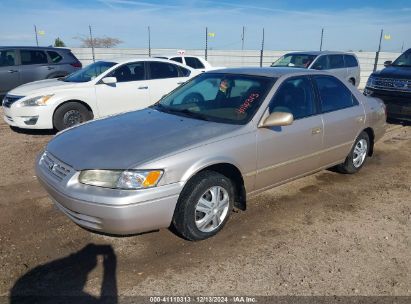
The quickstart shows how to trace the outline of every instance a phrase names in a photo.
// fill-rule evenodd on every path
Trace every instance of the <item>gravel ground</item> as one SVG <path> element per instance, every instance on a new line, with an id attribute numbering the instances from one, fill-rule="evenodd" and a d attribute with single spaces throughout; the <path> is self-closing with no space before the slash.
<path id="1" fill-rule="evenodd" d="M 11 294 L 70 295 L 85 295 L 97 297 L 101 294 L 125 295 L 350 295 L 411 296 L 411 127 L 390 125 L 387 134 L 375 147 L 375 155 L 369 159 L 362 171 L 355 175 L 343 175 L 330 171 L 323 171 L 266 192 L 249 202 L 248 211 L 234 213 L 227 225 L 217 236 L 202 242 L 188 242 L 179 238 L 167 229 L 131 237 L 116 238 L 94 234 L 80 228 L 52 207 L 51 201 L 34 176 L 33 160 L 53 135 L 48 132 L 16 132 L 0 121 L 0 298 L 7 299 Z"/>

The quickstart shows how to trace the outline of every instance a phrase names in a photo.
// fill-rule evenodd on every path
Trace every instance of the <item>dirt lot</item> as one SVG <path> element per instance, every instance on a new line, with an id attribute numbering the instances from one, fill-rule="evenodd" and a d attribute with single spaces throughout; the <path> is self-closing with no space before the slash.
<path id="1" fill-rule="evenodd" d="M 386 137 L 376 145 L 374 157 L 370 159 L 361 172 L 355 175 L 342 175 L 329 171 L 324 171 L 269 191 L 252 200 L 247 211 L 234 214 L 225 228 L 217 237 L 201 242 L 193 243 L 182 240 L 167 230 L 123 238 L 114 238 L 91 233 L 80 228 L 54 209 L 49 198 L 36 179 L 33 168 L 34 158 L 52 136 L 46 133 L 17 133 L 0 121 L 0 294 L 5 300 L 11 294 L 54 294 L 99 296 L 100 293 L 118 295 L 344 295 L 411 295 L 411 128 L 391 125 Z"/>

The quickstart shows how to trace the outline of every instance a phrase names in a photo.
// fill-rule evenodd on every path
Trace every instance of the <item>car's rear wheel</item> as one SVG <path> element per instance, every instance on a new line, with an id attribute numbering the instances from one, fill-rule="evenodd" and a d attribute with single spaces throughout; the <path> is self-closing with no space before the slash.
<path id="1" fill-rule="evenodd" d="M 67 102 L 59 107 L 55 112 L 53 118 L 53 124 L 55 128 L 59 131 L 73 126 L 89 120 L 93 118 L 92 114 L 83 104 L 76 102 Z"/>
<path id="2" fill-rule="evenodd" d="M 337 166 L 337 170 L 341 172 L 350 174 L 358 172 L 362 167 L 365 163 L 370 149 L 370 142 L 369 137 L 367 133 L 363 131 L 357 138 L 351 150 L 344 163 Z"/>
<path id="3" fill-rule="evenodd" d="M 221 174 L 211 171 L 202 171 L 191 179 L 184 188 L 179 198 L 173 218 L 173 226 L 177 233 L 189 240 L 202 240 L 210 237 L 218 233 L 225 225 L 233 208 L 234 198 L 234 188 L 230 179 Z"/>

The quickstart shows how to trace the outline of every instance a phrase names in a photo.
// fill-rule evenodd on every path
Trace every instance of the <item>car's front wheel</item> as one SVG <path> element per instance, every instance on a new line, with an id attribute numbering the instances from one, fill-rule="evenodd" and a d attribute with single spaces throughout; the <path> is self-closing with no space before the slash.
<path id="1" fill-rule="evenodd" d="M 226 223 L 233 208 L 234 200 L 234 188 L 230 179 L 219 173 L 211 171 L 202 171 L 191 179 L 184 188 L 179 198 L 173 218 L 173 226 L 177 233 L 189 240 L 202 240 L 211 237 L 220 231 Z"/>
<path id="2" fill-rule="evenodd" d="M 358 172 L 364 164 L 369 153 L 370 145 L 370 140 L 368 134 L 363 130 L 357 138 L 349 154 L 345 160 L 345 162 L 337 166 L 338 171 L 350 174 Z"/>
<path id="3" fill-rule="evenodd" d="M 93 117 L 92 113 L 82 104 L 78 102 L 68 102 L 58 107 L 54 114 L 53 119 L 53 124 L 56 129 L 60 131 L 62 130 L 92 119 Z"/>

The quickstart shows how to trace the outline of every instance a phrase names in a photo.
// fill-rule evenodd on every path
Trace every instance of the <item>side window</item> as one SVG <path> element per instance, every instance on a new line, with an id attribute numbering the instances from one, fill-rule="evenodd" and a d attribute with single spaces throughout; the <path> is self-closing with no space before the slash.
<path id="1" fill-rule="evenodd" d="M 308 77 L 294 77 L 284 81 L 275 94 L 270 104 L 269 109 L 270 113 L 275 112 L 283 112 L 292 113 L 295 120 L 316 114 L 315 105 L 315 97 L 312 83 Z"/>
<path id="2" fill-rule="evenodd" d="M 47 64 L 48 60 L 46 55 L 44 51 L 34 50 L 20 50 L 21 62 L 22 65 L 42 64 Z"/>
<path id="3" fill-rule="evenodd" d="M 322 55 L 324 56 L 320 56 L 313 65 L 312 68 L 312 69 L 321 70 L 325 70 L 329 68 L 328 60 L 328 56 L 326 55 Z"/>
<path id="4" fill-rule="evenodd" d="M 170 58 L 170 60 L 181 63 L 183 63 L 182 58 L 183 57 L 172 57 L 174 58 Z"/>
<path id="5" fill-rule="evenodd" d="M 344 62 L 344 60 L 343 55 L 329 55 L 329 69 L 334 69 L 343 68 L 345 67 Z"/>
<path id="6" fill-rule="evenodd" d="M 357 59 L 354 56 L 350 55 L 345 55 L 344 58 L 346 67 L 357 67 L 358 65 Z"/>
<path id="7" fill-rule="evenodd" d="M 151 76 L 150 79 L 159 79 L 170 78 L 179 77 L 178 67 L 176 65 L 162 62 L 149 62 L 150 68 L 150 72 Z"/>
<path id="8" fill-rule="evenodd" d="M 191 67 L 195 69 L 200 69 L 204 68 L 204 66 L 202 62 L 197 58 L 193 57 L 185 57 L 186 64 Z"/>
<path id="9" fill-rule="evenodd" d="M 340 81 L 333 76 L 323 76 L 314 76 L 315 82 L 317 86 L 320 97 L 321 103 L 321 108 L 322 112 L 327 112 L 334 111 L 345 108 L 360 104 L 358 102 L 349 89 Z"/>
<path id="10" fill-rule="evenodd" d="M 145 73 L 144 62 L 133 62 L 135 63 L 131 63 L 123 65 L 119 67 L 110 74 L 109 76 L 115 77 L 117 78 L 117 82 L 124 82 L 135 81 L 144 80 L 145 78 Z"/>
<path id="11" fill-rule="evenodd" d="M 47 51 L 48 54 L 50 58 L 53 63 L 60 63 L 58 62 L 62 61 L 63 57 L 58 53 L 54 51 Z"/>
<path id="12" fill-rule="evenodd" d="M 17 65 L 16 64 L 16 52 L 13 50 L 0 50 L 0 67 L 11 66 Z"/>
<path id="13" fill-rule="evenodd" d="M 186 77 L 190 76 L 191 72 L 191 71 L 187 69 L 182 67 L 178 67 L 180 71 L 180 76 L 182 77 Z"/>

